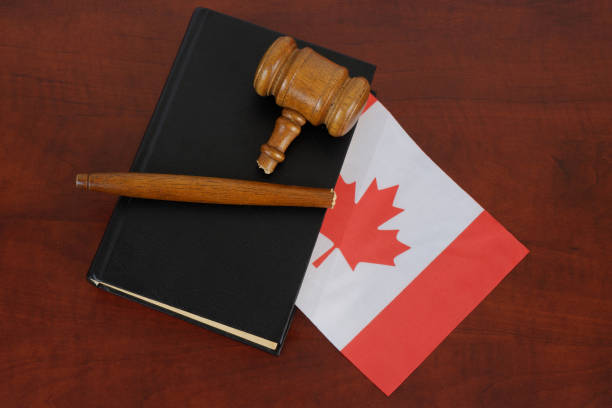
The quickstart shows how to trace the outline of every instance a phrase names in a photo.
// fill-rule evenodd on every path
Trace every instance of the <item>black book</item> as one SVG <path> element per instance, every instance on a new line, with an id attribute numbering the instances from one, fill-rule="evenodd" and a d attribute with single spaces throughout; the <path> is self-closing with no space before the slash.
<path id="1" fill-rule="evenodd" d="M 180 203 L 120 197 L 88 273 L 88 279 L 98 287 L 276 354 L 280 351 L 291 321 L 295 301 L 325 213 L 325 209 L 309 208 L 232 206 Z M 206 9 L 196 9 L 192 17 L 164 88 L 132 165 L 131 171 L 221 177 L 318 187 L 334 187 L 353 132 L 341 138 L 330 137 L 324 128 L 307 124 L 288 150 L 288 159 L 271 175 L 265 175 L 256 164 L 260 145 L 267 140 L 281 111 L 272 97 L 262 98 L 255 93 L 252 83 L 259 60 L 272 42 L 282 34 Z M 348 68 L 351 76 L 363 76 L 371 81 L 375 68 L 371 65 L 298 40 L 298 47 L 309 46 L 333 61 Z"/>

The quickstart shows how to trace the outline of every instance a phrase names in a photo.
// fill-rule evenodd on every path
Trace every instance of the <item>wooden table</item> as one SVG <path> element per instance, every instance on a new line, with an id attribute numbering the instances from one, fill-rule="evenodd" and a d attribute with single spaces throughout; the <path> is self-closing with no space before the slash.
<path id="1" fill-rule="evenodd" d="M 78 171 L 127 171 L 155 105 L 193 8 L 204 3 L 187 1 L 99 1 L 49 2 L 8 0 L 0 3 L 0 406 L 302 406 L 538 406 L 612 407 L 611 169 L 612 133 L 612 11 L 607 1 L 542 2 L 354 1 L 331 5 L 320 1 L 282 2 L 207 2 L 206 6 L 364 59 L 379 66 L 372 88 L 410 134 L 441 167 L 531 250 L 530 254 L 388 399 L 330 344 L 301 313 L 297 313 L 282 354 L 279 358 L 93 288 L 84 277 L 115 203 L 114 197 L 75 191 L 73 177 Z"/>

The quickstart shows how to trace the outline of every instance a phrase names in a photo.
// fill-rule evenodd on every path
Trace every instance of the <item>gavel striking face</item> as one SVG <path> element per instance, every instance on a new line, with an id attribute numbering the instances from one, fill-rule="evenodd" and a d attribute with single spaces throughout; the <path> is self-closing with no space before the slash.
<path id="1" fill-rule="evenodd" d="M 354 126 L 368 99 L 370 88 L 368 81 L 362 77 L 350 78 L 346 68 L 336 64 L 307 47 L 298 49 L 294 40 L 290 37 L 279 37 L 268 49 L 260 62 L 255 75 L 254 86 L 257 93 L 262 96 L 274 95 L 278 105 L 284 108 L 267 143 L 261 145 L 261 153 L 256 163 L 268 174 L 272 173 L 278 163 L 284 161 L 286 149 L 299 134 L 302 126 L 307 121 L 314 125 L 325 124 L 330 135 L 336 137 L 343 136 Z"/>

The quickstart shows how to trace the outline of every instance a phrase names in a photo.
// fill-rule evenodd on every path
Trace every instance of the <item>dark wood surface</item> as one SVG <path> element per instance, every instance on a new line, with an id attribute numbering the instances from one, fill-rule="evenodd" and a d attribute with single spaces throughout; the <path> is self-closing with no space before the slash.
<path id="1" fill-rule="evenodd" d="M 407 2 L 355 1 L 330 4 L 318 1 L 280 2 L 107 1 L 3 1 L 0 9 L 0 406 L 13 406 L 315 406 L 421 406 L 612 407 L 612 286 L 611 271 L 612 9 L 608 1 L 415 1 Z M 206 6 L 372 62 L 379 67 L 372 88 L 410 134 L 437 163 L 532 251 L 528 256 L 391 396 L 387 398 L 327 341 L 301 313 L 297 313 L 282 354 L 278 358 L 94 288 L 84 278 L 117 198 L 75 190 L 74 177 L 78 171 L 127 171 L 152 112 L 194 6 Z"/>

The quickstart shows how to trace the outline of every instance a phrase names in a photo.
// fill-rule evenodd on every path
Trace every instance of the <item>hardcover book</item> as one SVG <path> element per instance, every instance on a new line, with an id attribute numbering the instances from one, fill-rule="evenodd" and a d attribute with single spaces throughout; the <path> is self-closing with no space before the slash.
<path id="1" fill-rule="evenodd" d="M 290 324 L 296 299 L 325 213 L 324 209 L 312 208 L 232 206 L 180 203 L 120 197 L 88 273 L 88 279 L 98 287 L 275 354 L 279 354 Z M 324 127 L 304 126 L 302 132 L 289 149 L 290 158 L 271 175 L 265 175 L 255 163 L 260 145 L 266 142 L 281 111 L 272 98 L 260 98 L 253 89 L 253 77 L 260 59 L 270 44 L 282 34 L 206 9 L 196 9 L 192 17 L 164 88 L 132 165 L 130 171 L 221 177 L 317 187 L 334 187 L 353 133 L 340 138 L 330 137 Z M 363 76 L 371 81 L 375 66 L 299 40 L 298 47 L 308 46 L 333 61 L 348 68 L 351 76 Z"/>

